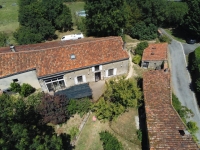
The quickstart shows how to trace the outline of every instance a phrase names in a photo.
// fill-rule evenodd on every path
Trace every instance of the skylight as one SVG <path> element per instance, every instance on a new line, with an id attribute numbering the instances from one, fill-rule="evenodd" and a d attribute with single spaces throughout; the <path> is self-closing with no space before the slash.
<path id="1" fill-rule="evenodd" d="M 71 54 L 70 58 L 73 59 L 75 59 L 76 58 L 74 54 Z"/>

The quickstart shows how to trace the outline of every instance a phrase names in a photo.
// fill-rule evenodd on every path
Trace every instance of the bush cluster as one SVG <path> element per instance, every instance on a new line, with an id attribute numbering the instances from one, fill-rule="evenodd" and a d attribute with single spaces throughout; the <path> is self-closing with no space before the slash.
<path id="1" fill-rule="evenodd" d="M 23 83 L 21 87 L 20 84 L 16 82 L 12 82 L 10 85 L 10 87 L 11 91 L 19 93 L 21 96 L 26 97 L 33 93 L 35 91 L 35 87 L 34 89 L 30 84 L 24 83 Z"/>
<path id="2" fill-rule="evenodd" d="M 132 60 L 132 62 L 139 65 L 141 61 L 141 56 L 137 54 L 137 55 L 134 56 Z"/>
<path id="3" fill-rule="evenodd" d="M 86 98 L 85 98 L 78 100 L 72 99 L 70 100 L 68 105 L 67 106 L 67 110 L 70 115 L 72 115 L 78 113 L 81 117 L 90 110 L 91 103 L 90 99 Z"/>
<path id="4" fill-rule="evenodd" d="M 145 41 L 143 42 L 138 43 L 136 49 L 135 50 L 135 54 L 142 56 L 144 49 L 148 47 L 148 42 Z"/>
<path id="5" fill-rule="evenodd" d="M 103 146 L 104 150 L 123 150 L 123 148 L 121 142 L 118 141 L 117 138 L 112 135 L 112 134 L 107 131 L 103 131 L 99 133 L 100 136 L 100 140 L 103 142 Z"/>

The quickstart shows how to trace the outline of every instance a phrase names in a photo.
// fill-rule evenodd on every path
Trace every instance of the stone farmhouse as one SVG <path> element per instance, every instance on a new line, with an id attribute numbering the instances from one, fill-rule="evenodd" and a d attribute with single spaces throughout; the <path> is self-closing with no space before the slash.
<path id="1" fill-rule="evenodd" d="M 153 43 L 155 44 L 150 44 L 145 50 L 144 48 L 142 59 L 141 67 L 145 68 L 154 69 L 161 69 L 163 68 L 165 63 L 167 63 L 168 48 L 168 44 L 166 43 Z"/>
<path id="2" fill-rule="evenodd" d="M 128 71 L 128 62 L 129 56 L 123 48 L 123 42 L 121 37 L 107 37 L 103 38 L 87 38 L 78 40 L 66 41 L 60 41 L 36 44 L 17 46 L 6 47 L 0 48 L 0 90 L 6 90 L 9 86 L 11 82 L 28 83 L 37 89 L 40 88 L 45 92 L 58 91 L 72 86 L 95 81 L 102 80 L 118 75 L 126 74 Z"/>
<path id="3" fill-rule="evenodd" d="M 144 73 L 143 80 L 144 101 L 145 103 L 146 120 L 149 144 L 147 149 L 154 150 L 199 150 L 198 146 L 193 140 L 182 121 L 178 114 L 175 110 L 172 105 L 172 94 L 170 82 L 170 74 L 168 71 L 158 70 L 152 70 Z"/>

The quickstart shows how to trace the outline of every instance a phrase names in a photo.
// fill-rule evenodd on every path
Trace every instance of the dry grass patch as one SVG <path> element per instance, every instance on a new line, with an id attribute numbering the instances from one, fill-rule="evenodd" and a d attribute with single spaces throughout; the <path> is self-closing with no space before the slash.
<path id="1" fill-rule="evenodd" d="M 60 125 L 53 126 L 55 127 L 55 132 L 58 134 L 64 133 L 69 134 L 70 129 L 73 127 L 75 127 L 79 128 L 79 127 L 85 116 L 85 114 L 81 119 L 80 115 L 76 114 L 74 116 L 70 118 L 67 122 Z"/>
<path id="2" fill-rule="evenodd" d="M 140 141 L 138 141 L 136 131 L 137 133 L 135 118 L 135 116 L 138 116 L 138 114 L 136 110 L 137 109 L 131 108 L 127 111 L 129 112 L 126 112 L 117 118 L 116 120 L 112 122 L 110 127 L 114 130 L 113 131 L 125 139 L 138 145 L 140 145 Z"/>
<path id="3" fill-rule="evenodd" d="M 140 42 L 136 39 L 134 39 L 129 36 L 130 35 L 125 35 L 125 40 L 127 43 L 131 43 Z"/>
<path id="4" fill-rule="evenodd" d="M 148 71 L 148 69 L 141 68 L 139 65 L 133 64 L 133 68 L 139 77 L 142 77 L 144 72 Z"/>
<path id="5" fill-rule="evenodd" d="M 133 108 L 129 111 L 121 115 L 117 120 L 112 122 L 111 124 L 112 128 L 110 126 L 109 122 L 102 122 L 98 120 L 94 122 L 93 120 L 92 122 L 92 116 L 93 118 L 94 114 L 91 114 L 81 133 L 79 138 L 76 144 L 75 149 L 76 150 L 103 150 L 102 143 L 100 140 L 100 138 L 99 133 L 106 130 L 113 134 L 113 135 L 117 137 L 117 138 L 122 144 L 124 149 L 127 150 L 140 150 L 141 148 L 140 142 L 138 141 L 137 140 L 135 123 L 134 118 L 136 114 L 137 116 L 137 110 L 136 110 Z M 132 141 L 128 140 L 126 140 L 130 138 L 132 139 Z M 132 119 L 131 117 L 132 115 Z M 124 134 L 123 132 L 124 130 Z"/>

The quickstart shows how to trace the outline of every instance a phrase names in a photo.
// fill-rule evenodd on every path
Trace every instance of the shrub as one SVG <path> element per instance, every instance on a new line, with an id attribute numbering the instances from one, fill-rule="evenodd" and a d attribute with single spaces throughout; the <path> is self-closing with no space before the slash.
<path id="1" fill-rule="evenodd" d="M 103 131 L 99 133 L 100 137 L 100 139 L 103 143 L 103 146 L 104 150 L 122 150 L 123 148 L 121 142 L 118 141 L 116 137 L 115 137 L 110 133 L 107 131 Z"/>
<path id="2" fill-rule="evenodd" d="M 141 43 L 137 44 L 137 46 L 135 50 L 135 54 L 137 54 L 141 56 L 142 56 L 144 49 L 148 47 L 148 44 L 145 40 L 144 42 L 139 42 Z"/>
<path id="3" fill-rule="evenodd" d="M 163 35 L 159 37 L 160 42 L 164 42 L 171 43 L 171 39 L 167 36 L 165 35 Z"/>
<path id="4" fill-rule="evenodd" d="M 30 84 L 23 83 L 21 87 L 20 95 L 24 97 L 26 97 L 33 93 L 35 90 Z"/>
<path id="5" fill-rule="evenodd" d="M 139 65 L 139 64 L 141 60 L 141 56 L 137 54 L 137 55 L 134 56 L 132 60 L 133 62 L 134 63 Z"/>
<path id="6" fill-rule="evenodd" d="M 71 99 L 68 105 L 67 106 L 67 111 L 68 111 L 70 115 L 72 115 L 76 113 L 78 113 L 81 117 L 86 113 L 89 111 L 91 104 L 91 103 L 90 99 L 86 98 L 78 100 Z"/>
<path id="7" fill-rule="evenodd" d="M 10 82 L 11 91 L 20 93 L 21 89 L 21 87 L 19 83 L 13 82 L 11 84 Z"/>
<path id="8" fill-rule="evenodd" d="M 137 137 L 139 141 L 142 141 L 142 131 L 141 130 L 137 130 Z"/>
<path id="9" fill-rule="evenodd" d="M 190 133 L 196 133 L 198 130 L 199 129 L 196 122 L 189 121 L 187 124 L 188 129 L 192 132 Z"/>
<path id="10" fill-rule="evenodd" d="M 73 140 L 77 135 L 79 131 L 80 130 L 76 127 L 72 127 L 69 132 L 71 133 L 69 133 L 71 137 L 71 140 Z"/>

